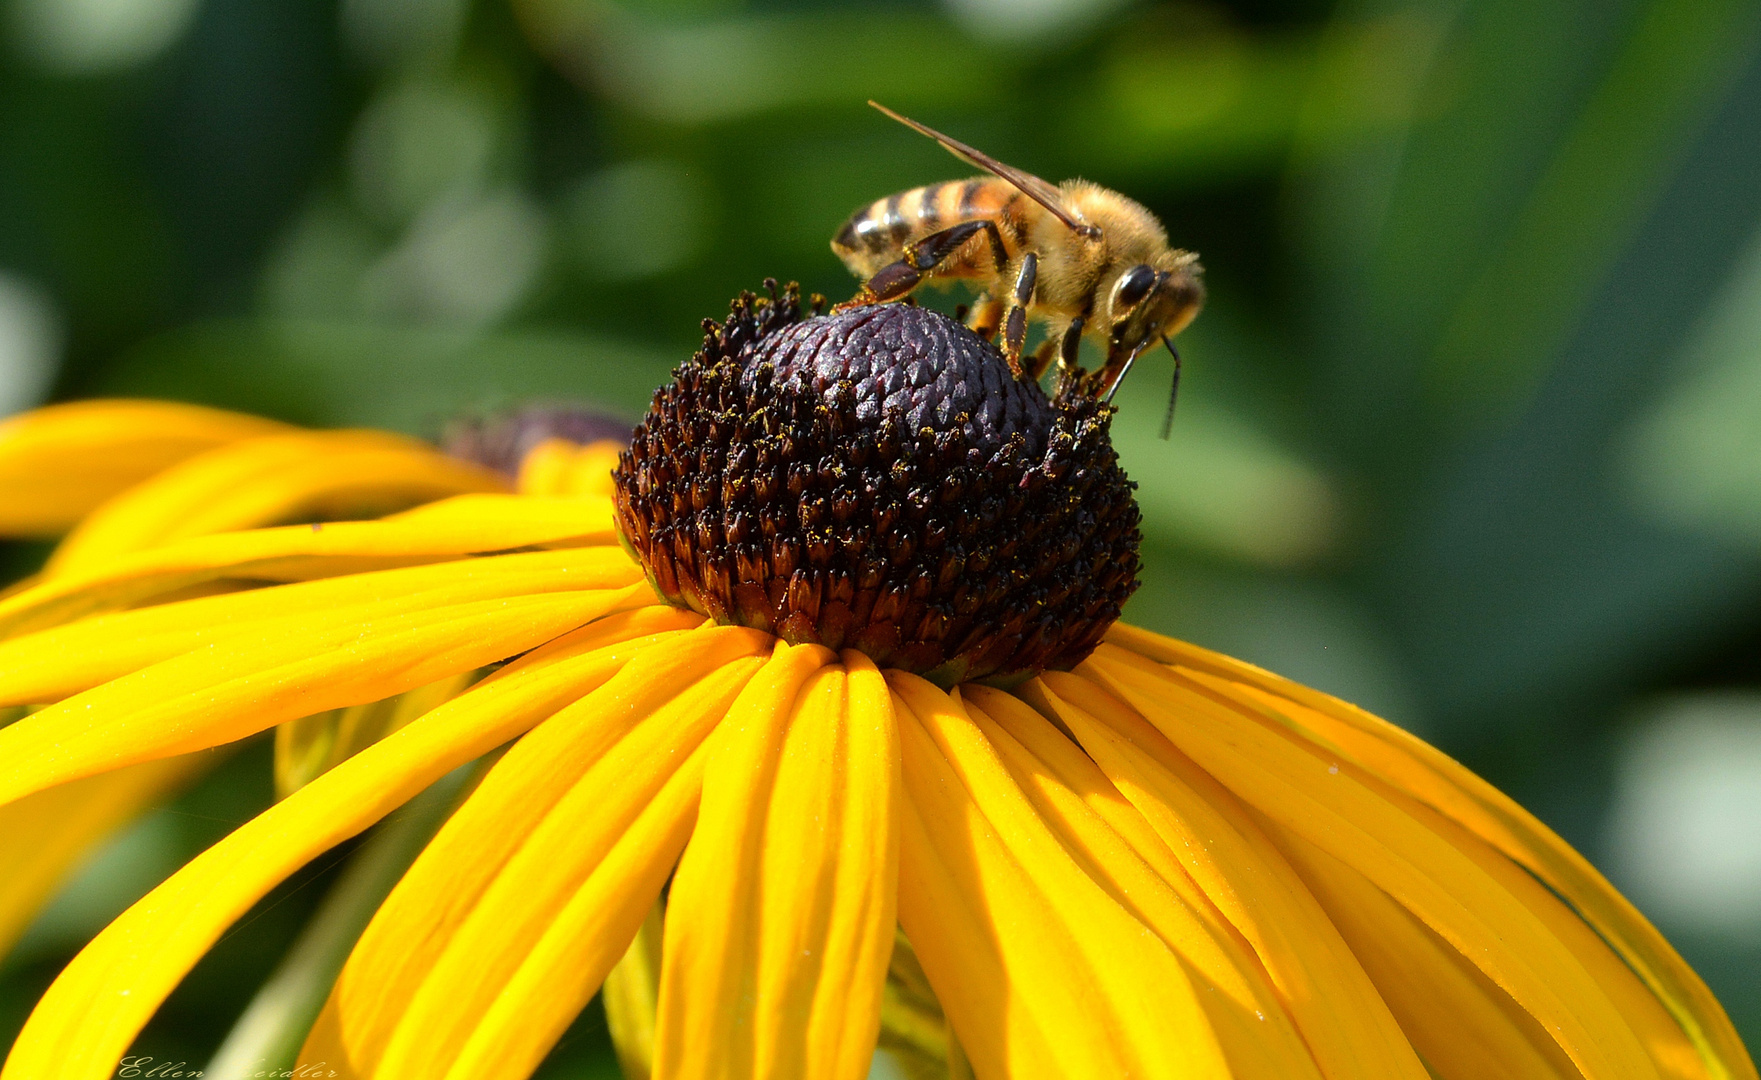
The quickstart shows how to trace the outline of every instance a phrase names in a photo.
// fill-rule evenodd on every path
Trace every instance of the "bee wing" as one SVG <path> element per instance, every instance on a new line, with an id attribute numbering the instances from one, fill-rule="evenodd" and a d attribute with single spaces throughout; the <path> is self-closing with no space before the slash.
<path id="1" fill-rule="evenodd" d="M 1098 239 L 1101 233 L 1099 228 L 1076 219 L 1062 206 L 1062 192 L 1047 181 L 1001 162 L 968 145 L 893 111 L 870 99 L 868 104 L 895 120 L 936 141 L 955 156 L 1006 181 L 1042 206 L 1073 231 L 1089 239 Z"/>

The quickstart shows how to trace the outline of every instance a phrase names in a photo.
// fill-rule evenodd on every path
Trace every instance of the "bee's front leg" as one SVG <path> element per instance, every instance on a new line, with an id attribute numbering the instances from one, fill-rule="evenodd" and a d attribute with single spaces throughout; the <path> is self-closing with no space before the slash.
<path id="1" fill-rule="evenodd" d="M 941 263 L 950 257 L 980 231 L 989 232 L 993 252 L 1002 252 L 1003 246 L 996 225 L 987 219 L 959 223 L 905 245 L 900 259 L 880 269 L 862 285 L 856 296 L 833 307 L 834 312 L 853 307 L 886 302 L 906 296 Z"/>
<path id="2" fill-rule="evenodd" d="M 1027 325 L 1027 309 L 1031 302 L 1037 278 L 1037 254 L 1029 252 L 1022 257 L 1004 320 L 1002 351 L 1012 370 L 1018 377 L 1022 374 L 1021 357 L 1025 341 Z"/>

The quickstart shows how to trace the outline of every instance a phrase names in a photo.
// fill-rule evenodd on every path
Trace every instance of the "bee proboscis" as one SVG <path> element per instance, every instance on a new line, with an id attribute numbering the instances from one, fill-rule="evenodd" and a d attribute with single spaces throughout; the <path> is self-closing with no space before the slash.
<path id="1" fill-rule="evenodd" d="M 871 101 L 873 107 L 930 138 L 987 174 L 965 180 L 936 183 L 890 195 L 856 211 L 832 240 L 833 251 L 864 284 L 842 307 L 899 300 L 927 281 L 968 280 L 980 290 L 967 325 L 989 340 L 1002 333 L 1001 350 L 1015 373 L 1037 381 L 1056 359 L 1060 384 L 1109 401 L 1140 354 L 1160 339 L 1174 357 L 1174 382 L 1163 432 L 1166 437 L 1179 385 L 1180 357 L 1171 340 L 1198 314 L 1205 296 L 1197 254 L 1172 247 L 1160 222 L 1142 204 L 1080 178 L 1055 185 L 999 161 L 970 146 Z M 1099 337 L 1107 356 L 1098 373 L 1086 374 L 1075 364 L 1083 335 Z M 1029 318 L 1052 324 L 1046 339 L 1023 366 L 1022 357 Z"/>

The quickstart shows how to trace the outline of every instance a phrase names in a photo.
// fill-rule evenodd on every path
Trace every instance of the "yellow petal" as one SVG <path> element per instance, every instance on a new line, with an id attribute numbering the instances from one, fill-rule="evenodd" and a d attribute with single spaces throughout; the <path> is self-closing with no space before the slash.
<path id="1" fill-rule="evenodd" d="M 195 754 L 146 763 L 56 787 L 0 808 L 0 834 L 9 840 L 0 846 L 0 956 L 7 951 L 68 874 L 95 845 L 148 808 L 162 802 L 217 760 L 212 754 Z"/>
<path id="2" fill-rule="evenodd" d="M 0 731 L 0 805 L 60 783 L 142 761 L 194 751 L 232 741 L 287 720 L 328 709 L 376 700 L 515 655 L 645 597 L 640 585 L 628 590 L 610 590 L 481 601 L 366 621 L 328 616 L 304 617 L 306 626 L 264 639 L 191 652 L 98 687 L 41 710 Z"/>
<path id="3" fill-rule="evenodd" d="M 615 493 L 611 473 L 627 444 L 612 440 L 601 440 L 584 446 L 562 438 L 547 439 L 528 452 L 520 464 L 518 490 L 524 494 L 547 496 L 572 496 L 595 495 L 610 498 Z"/>
<path id="4" fill-rule="evenodd" d="M 174 602 L 87 619 L 0 642 L 0 701 L 11 703 L 50 703 L 197 649 L 312 632 L 312 622 L 338 625 L 499 597 L 628 587 L 641 579 L 641 571 L 620 548 L 606 547 L 476 558 L 434 565 L 360 574 Z"/>
<path id="5" fill-rule="evenodd" d="M 162 1000 L 227 927 L 273 887 L 317 855 L 365 829 L 455 767 L 481 756 L 614 677 L 632 657 L 681 639 L 676 629 L 699 620 L 670 608 L 652 607 L 599 621 L 572 636 L 572 647 L 518 661 L 402 730 L 358 754 L 247 823 L 196 858 L 108 926 L 64 970 L 33 1011 L 0 1074 L 2 1080 L 96 1080 L 113 1075 L 117 1061 Z"/>
<path id="6" fill-rule="evenodd" d="M 106 500 L 185 458 L 238 440 L 292 431 L 290 427 L 270 420 L 179 403 L 154 401 L 92 400 L 44 407 L 0 422 L 0 536 L 52 536 L 65 531 Z"/>
<path id="7" fill-rule="evenodd" d="M 966 693 L 966 711 L 998 753 L 1034 807 L 1094 879 L 1181 958 L 1198 991 L 1197 996 L 1227 1056 L 1233 1077 L 1289 1080 L 1320 1075 L 1309 1051 L 1290 1023 L 1249 946 L 1216 914 L 1214 922 L 1196 911 L 1165 878 L 1181 880 L 1202 898 L 1172 853 L 1098 769 L 1067 737 L 1023 702 L 999 690 L 972 686 Z M 1159 870 L 1144 857 L 1146 853 L 1165 869 Z M 1128 832 L 1115 831 L 1116 821 Z M 1203 900 L 1207 914 L 1215 910 Z"/>
<path id="8" fill-rule="evenodd" d="M 243 440 L 191 457 L 115 497 L 93 510 L 59 546 L 44 569 L 51 575 L 86 568 L 113 557 L 176 540 L 315 517 L 325 519 L 369 516 L 452 495 L 506 490 L 497 473 L 447 456 L 418 440 L 373 431 L 334 431 L 286 434 Z"/>
<path id="9" fill-rule="evenodd" d="M 448 499 L 379 521 L 291 526 L 194 538 L 114 559 L 89 569 L 66 573 L 0 599 L 0 635 L 10 636 L 63 623 L 95 612 L 117 610 L 164 593 L 223 578 L 295 581 L 443 561 L 466 555 L 542 546 L 610 545 L 615 540 L 608 501 L 596 499 L 543 499 L 490 495 L 468 495 Z"/>
<path id="10" fill-rule="evenodd" d="M 1362 875 L 1286 830 L 1268 825 L 1368 971 L 1414 1045 L 1438 1080 L 1477 1080 L 1489 1076 L 1519 1080 L 1577 1080 L 1578 1072 L 1538 1022 L 1457 952 Z"/>
<path id="11" fill-rule="evenodd" d="M 517 489 L 521 494 L 539 496 L 555 496 L 567 493 L 567 477 L 579 444 L 559 437 L 546 439 L 527 452 L 520 462 Z"/>
<path id="12" fill-rule="evenodd" d="M 1162 941 L 1093 880 L 1034 809 L 984 735 L 956 700 L 920 678 L 893 671 L 889 676 L 900 717 L 905 787 L 933 836 L 940 834 L 938 857 L 944 864 L 968 860 L 976 905 L 1006 913 L 1012 906 L 1006 896 L 1024 891 L 1039 898 L 1046 916 L 1034 927 L 997 922 L 998 936 L 1040 938 L 1019 953 L 1025 963 L 1009 985 L 1053 1049 L 1054 1060 L 1066 1076 L 1227 1077 L 1229 1069 L 1182 965 Z M 1007 1017 L 965 1017 L 944 991 L 944 977 L 952 958 L 925 947 L 914 921 L 926 912 L 907 915 L 902 893 L 900 918 L 979 1073 L 1006 1065 L 996 1059 L 999 1021 L 1007 1029 Z M 988 873 L 986 848 L 1016 874 Z M 1055 992 L 1041 995 L 1042 984 L 1058 984 Z M 1005 956 L 1017 947 L 1005 939 Z M 1025 1062 L 1011 1066 L 1020 1075 Z"/>
<path id="13" fill-rule="evenodd" d="M 1085 1018 L 1067 983 L 1069 943 L 1047 909 L 950 776 L 918 722 L 903 709 L 896 709 L 904 777 L 900 821 L 899 919 L 924 967 L 935 969 L 934 989 L 952 1026 L 959 1030 L 965 1053 L 986 1077 L 1064 1077 L 1040 1014 L 1064 1011 L 1067 1023 L 1082 1023 Z M 950 805 L 921 811 L 913 791 L 913 777 L 927 775 L 935 793 L 940 769 L 940 791 Z"/>
<path id="14" fill-rule="evenodd" d="M 867 1075 L 879 1029 L 881 998 L 894 937 L 897 865 L 898 750 L 887 688 L 874 664 L 858 654 L 845 653 L 845 666 L 814 671 L 790 701 L 780 694 L 732 712 L 712 747 L 699 824 L 669 892 L 654 1077 L 799 1077 L 805 1080 L 856 1080 Z M 804 647 L 782 653 L 778 661 L 810 668 L 831 659 L 824 649 Z"/>
<path id="15" fill-rule="evenodd" d="M 528 834 L 451 936 L 404 1009 L 372 1074 L 387 1078 L 446 1074 L 467 1039 L 503 1044 L 515 1035 L 522 1051 L 512 1060 L 482 1062 L 491 1077 L 525 1077 L 562 1033 L 630 941 L 684 844 L 704 765 L 694 753 L 765 660 L 751 656 L 723 664 L 692 684 L 668 680 L 671 699 L 648 715 L 624 718 L 626 727 Z M 590 913 L 600 920 L 585 940 L 587 967 L 562 975 L 544 1003 L 500 1015 L 493 1031 L 477 1031 L 491 1007 L 573 897 L 604 871 L 604 879 L 590 887 L 606 906 Z M 632 830 L 678 840 L 632 865 L 625 856 L 611 869 L 604 864 Z M 664 809 L 644 825 L 638 822 L 658 802 Z M 351 1053 L 350 1064 L 360 1071 L 366 1063 Z M 525 1030 L 517 1034 L 504 1028 L 511 1020 Z"/>
<path id="16" fill-rule="evenodd" d="M 1460 850 L 1537 917 L 1556 938 L 1581 962 L 1596 984 L 1603 989 L 1646 1048 L 1660 1075 L 1685 1080 L 1706 1080 L 1711 1074 L 1704 1059 L 1665 1007 L 1595 931 L 1532 875 L 1463 827 L 1368 775 L 1358 778 Z"/>
<path id="17" fill-rule="evenodd" d="M 357 944 L 301 1057 L 309 1062 L 322 1059 L 361 1076 L 373 1076 L 399 1024 L 448 947 L 502 871 L 569 790 L 639 722 L 667 706 L 691 685 L 749 657 L 768 653 L 772 639 L 755 631 L 726 627 L 707 627 L 641 653 L 623 672 L 592 695 L 559 712 L 512 747 L 407 872 Z M 616 943 L 613 961 L 627 940 Z"/>
<path id="18" fill-rule="evenodd" d="M 532 1074 L 592 996 L 634 935 L 675 865 L 696 820 L 703 754 L 700 749 L 648 804 L 565 905 L 480 1020 L 444 1076 L 449 1080 L 524 1080 Z"/>
<path id="19" fill-rule="evenodd" d="M 1535 915 L 1450 842 L 1362 783 L 1349 767 L 1194 689 L 1192 684 L 1138 654 L 1103 644 L 1080 669 L 1122 696 L 1188 756 L 1255 809 L 1363 873 L 1432 928 L 1538 1018 L 1589 1080 L 1656 1077 L 1655 1067 L 1624 1016 L 1584 966 Z"/>
<path id="20" fill-rule="evenodd" d="M 1699 977 L 1657 931 L 1580 853 L 1502 792 L 1421 739 L 1354 706 L 1226 656 L 1127 626 L 1114 626 L 1108 639 L 1141 655 L 1228 683 L 1232 693 L 1250 695 L 1282 717 L 1293 732 L 1332 746 L 1386 782 L 1474 832 L 1543 881 L 1557 893 L 1611 945 L 1663 1003 L 1699 1051 L 1712 1077 L 1756 1080 L 1756 1068 L 1724 1010 Z"/>
<path id="21" fill-rule="evenodd" d="M 1253 947 L 1287 1011 L 1326 1077 L 1374 1076 L 1424 1080 L 1426 1073 L 1391 1013 L 1345 942 L 1292 868 L 1229 792 L 1187 759 L 1139 715 L 1102 688 L 1068 673 L 1048 672 L 1023 691 L 1061 721 L 1112 782 L 1146 818 L 1204 892 Z"/>

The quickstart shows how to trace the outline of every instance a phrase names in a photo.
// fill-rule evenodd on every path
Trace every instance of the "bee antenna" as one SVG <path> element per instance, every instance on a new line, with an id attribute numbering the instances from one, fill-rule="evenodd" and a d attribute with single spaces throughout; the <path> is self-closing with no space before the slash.
<path id="1" fill-rule="evenodd" d="M 1179 389 L 1182 364 L 1180 355 L 1171 340 L 1165 336 L 1161 339 L 1173 358 L 1174 364 L 1171 386 L 1166 412 L 1160 433 L 1160 439 L 1167 440 L 1170 436 Z"/>
<path id="2" fill-rule="evenodd" d="M 1119 387 L 1122 383 L 1143 350 L 1143 345 L 1135 348 L 1122 366 L 1105 393 L 1102 403 L 1110 405 Z"/>

